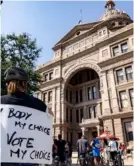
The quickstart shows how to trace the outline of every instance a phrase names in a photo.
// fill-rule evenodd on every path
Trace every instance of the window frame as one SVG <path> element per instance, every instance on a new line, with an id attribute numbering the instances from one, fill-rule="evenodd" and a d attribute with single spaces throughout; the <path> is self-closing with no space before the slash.
<path id="1" fill-rule="evenodd" d="M 134 107 L 133 101 L 134 103 L 134 97 L 132 96 L 131 98 L 130 91 L 132 90 L 134 94 L 134 89 L 132 88 L 130 89 L 128 89 L 129 97 L 131 107 Z"/>
<path id="2" fill-rule="evenodd" d="M 117 45 L 113 47 L 112 48 L 113 57 L 114 57 L 118 56 L 120 53 L 120 49 L 119 45 Z M 118 51 L 117 55 L 115 54 L 114 50 L 117 46 L 118 47 Z"/>
<path id="3" fill-rule="evenodd" d="M 121 49 L 121 53 L 125 53 L 128 52 L 128 42 L 127 41 L 125 42 L 120 44 Z M 126 44 L 127 46 L 127 51 L 124 52 L 122 48 L 123 47 L 121 46 Z"/>
<path id="4" fill-rule="evenodd" d="M 126 67 L 125 68 L 125 72 L 127 82 L 128 81 L 133 80 L 133 66 L 131 65 Z M 132 77 L 131 79 L 128 79 L 127 75 L 130 74 L 126 72 L 126 69 L 131 67 L 132 71 L 131 73 Z"/>
<path id="5" fill-rule="evenodd" d="M 115 43 L 110 46 L 111 48 L 112 57 L 116 57 L 120 55 L 124 54 L 128 52 L 130 48 L 129 49 L 128 38 L 124 39 L 122 42 L 122 40 Z M 127 43 L 128 49 L 126 50 L 128 51 L 123 53 L 122 50 L 121 45 L 125 44 L 123 43 Z M 113 49 L 116 47 L 120 48 L 119 49 L 119 51 L 118 55 L 114 55 Z"/>
<path id="6" fill-rule="evenodd" d="M 52 101 L 52 97 L 51 95 L 50 97 L 50 92 L 52 96 L 52 92 L 53 91 L 49 91 L 48 94 L 48 103 L 51 103 Z M 50 98 L 51 98 L 51 99 L 50 100 Z"/>
<path id="7" fill-rule="evenodd" d="M 98 99 L 97 98 L 97 90 L 96 86 L 92 86 L 92 100 Z M 93 88 L 95 88 L 95 92 L 94 93 Z M 95 94 L 95 95 L 94 96 L 94 94 Z M 96 97 L 95 98 L 95 96 L 96 96 Z"/>
<path id="8" fill-rule="evenodd" d="M 116 70 L 116 79 L 118 84 L 119 84 L 125 81 L 125 76 L 124 78 L 125 74 L 123 68 L 119 68 L 121 69 Z M 120 71 L 122 70 L 123 76 L 123 78 L 120 82 L 118 78 L 121 76 L 118 77 L 117 72 Z"/>
<path id="9" fill-rule="evenodd" d="M 88 97 L 88 101 L 90 101 L 93 100 L 93 96 L 92 96 L 92 87 L 87 87 L 87 93 L 88 93 L 87 97 Z M 90 93 L 89 93 L 89 88 L 91 90 Z M 89 98 L 89 96 L 91 95 L 91 98 Z M 89 95 L 89 94 L 91 94 Z"/>
<path id="10" fill-rule="evenodd" d="M 48 96 L 47 92 L 43 92 L 43 102 L 45 102 L 46 104 Z M 45 99 L 46 97 L 46 101 Z M 46 95 L 46 96 L 45 97 L 45 95 Z"/>
<path id="11" fill-rule="evenodd" d="M 75 110 L 76 116 L 76 123 L 79 123 L 79 109 L 77 109 Z M 78 115 L 78 116 L 77 117 L 77 115 Z"/>
<path id="12" fill-rule="evenodd" d="M 50 72 L 49 75 L 49 81 L 53 80 L 53 72 Z"/>
<path id="13" fill-rule="evenodd" d="M 128 81 L 126 75 L 126 70 L 125 69 L 130 66 L 132 66 L 132 72 L 133 70 L 133 64 L 130 63 L 130 64 L 125 65 L 121 67 L 118 67 L 114 69 L 114 76 L 116 84 L 117 85 L 122 84 L 120 83 L 125 83 L 126 82 L 127 84 Z M 122 68 L 124 76 L 124 81 L 123 81 L 119 83 L 118 82 L 117 78 L 116 71 L 121 70 Z M 130 79 L 129 81 L 131 81 Z"/>
<path id="14" fill-rule="evenodd" d="M 88 118 L 91 119 L 92 119 L 92 107 L 90 105 L 88 108 Z"/>
<path id="15" fill-rule="evenodd" d="M 80 89 L 79 92 L 79 101 L 80 103 L 83 102 L 83 89 Z"/>
<path id="16" fill-rule="evenodd" d="M 49 77 L 48 73 L 45 73 L 44 76 L 44 80 L 45 82 L 49 81 Z M 46 79 L 46 77 L 47 77 L 47 78 Z"/>
<path id="17" fill-rule="evenodd" d="M 128 134 L 127 134 L 128 132 L 127 132 L 126 125 L 125 124 L 131 122 L 131 123 L 134 123 L 132 120 L 127 120 L 123 122 L 124 123 L 124 128 L 125 128 L 125 137 L 126 137 L 126 140 L 127 142 L 134 141 L 134 136 L 133 136 L 133 140 L 130 140 L 128 139 Z M 132 135 L 133 135 L 133 131 L 132 131 Z M 134 127 L 132 126 L 132 128 Z M 133 125 L 133 124 L 132 124 Z M 133 130 L 133 129 L 132 129 Z"/>
<path id="18" fill-rule="evenodd" d="M 121 109 L 125 109 L 128 108 L 129 104 L 129 100 L 127 92 L 127 90 L 123 90 L 119 91 L 119 96 L 119 97 Z M 121 99 L 121 95 L 120 94 L 123 92 L 125 92 L 127 97 L 127 99 L 122 100 Z M 123 103 L 122 105 L 123 102 L 121 101 L 124 101 L 127 100 L 128 104 L 127 107 L 123 107 Z"/>

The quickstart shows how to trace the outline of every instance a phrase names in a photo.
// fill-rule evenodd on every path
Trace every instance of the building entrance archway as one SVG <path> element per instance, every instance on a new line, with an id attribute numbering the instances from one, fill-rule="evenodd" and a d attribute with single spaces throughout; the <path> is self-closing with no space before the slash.
<path id="1" fill-rule="evenodd" d="M 87 137 L 93 138 L 91 137 L 93 136 L 89 136 L 89 130 L 94 127 L 95 130 L 92 130 L 97 132 L 97 127 L 95 126 L 99 125 L 99 121 L 98 117 L 100 116 L 101 112 L 101 105 L 100 84 L 100 72 L 99 67 L 96 67 L 96 65 L 92 66 L 88 64 L 84 65 L 77 66 L 74 66 L 66 72 L 65 76 L 64 93 L 64 116 L 66 124 L 66 129 L 67 133 L 63 135 L 67 136 L 64 138 L 72 142 L 75 146 L 77 141 L 78 137 L 82 132 L 81 128 L 86 128 Z M 92 121 L 95 121 L 94 126 L 91 125 Z"/>

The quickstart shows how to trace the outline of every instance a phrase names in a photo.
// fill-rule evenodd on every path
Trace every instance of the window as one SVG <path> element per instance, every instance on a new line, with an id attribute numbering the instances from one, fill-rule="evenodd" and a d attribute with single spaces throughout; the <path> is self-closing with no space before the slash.
<path id="1" fill-rule="evenodd" d="M 76 91 L 76 103 L 78 103 L 78 91 Z"/>
<path id="2" fill-rule="evenodd" d="M 45 82 L 48 81 L 48 74 L 45 74 L 44 76 Z"/>
<path id="3" fill-rule="evenodd" d="M 126 91 L 122 91 L 121 93 L 120 91 L 120 96 L 121 108 L 125 108 L 128 107 L 128 100 L 127 96 Z"/>
<path id="4" fill-rule="evenodd" d="M 72 109 L 70 109 L 70 122 L 72 122 Z"/>
<path id="5" fill-rule="evenodd" d="M 106 34 L 106 30 L 103 30 L 103 34 L 105 35 Z"/>
<path id="6" fill-rule="evenodd" d="M 132 141 L 134 140 L 133 137 L 133 130 L 132 123 L 134 122 L 131 121 L 126 122 L 124 123 L 125 127 L 126 134 L 127 142 Z"/>
<path id="7" fill-rule="evenodd" d="M 93 108 L 94 118 L 98 117 L 97 116 L 97 111 L 96 106 L 93 106 Z"/>
<path id="8" fill-rule="evenodd" d="M 80 91 L 80 102 L 84 101 L 83 100 L 82 88 Z"/>
<path id="9" fill-rule="evenodd" d="M 123 70 L 121 69 L 116 71 L 117 79 L 118 83 L 122 82 L 124 79 Z"/>
<path id="10" fill-rule="evenodd" d="M 99 32 L 99 36 L 102 36 L 102 32 Z"/>
<path id="11" fill-rule="evenodd" d="M 125 69 L 126 73 L 126 76 L 127 80 L 132 80 L 133 78 L 133 73 L 132 66 L 130 66 Z"/>
<path id="12" fill-rule="evenodd" d="M 49 73 L 49 80 L 52 80 L 53 78 L 53 72 Z"/>
<path id="13" fill-rule="evenodd" d="M 133 89 L 129 89 L 129 94 L 130 98 L 131 106 L 134 107 L 134 90 Z"/>
<path id="14" fill-rule="evenodd" d="M 48 94 L 48 102 L 51 102 L 52 100 L 52 92 L 51 90 Z"/>
<path id="15" fill-rule="evenodd" d="M 83 109 L 81 107 L 80 112 L 80 121 L 82 121 L 83 117 Z"/>
<path id="16" fill-rule="evenodd" d="M 76 110 L 76 123 L 79 123 L 79 110 Z"/>
<path id="17" fill-rule="evenodd" d="M 115 46 L 117 47 L 113 47 L 113 55 L 116 56 L 119 54 L 119 46 Z"/>
<path id="18" fill-rule="evenodd" d="M 92 108 L 90 106 L 88 109 L 88 114 L 90 120 L 92 117 Z"/>
<path id="19" fill-rule="evenodd" d="M 92 91 L 93 99 L 96 99 L 97 97 L 96 91 L 96 87 L 94 87 L 96 86 L 92 87 Z"/>
<path id="20" fill-rule="evenodd" d="M 92 90 L 89 86 L 88 91 L 88 100 L 92 100 Z"/>
<path id="21" fill-rule="evenodd" d="M 43 96 L 43 101 L 46 102 L 47 102 L 47 93 L 44 93 Z"/>
<path id="22" fill-rule="evenodd" d="M 70 91 L 70 103 L 72 103 L 72 91 Z"/>
<path id="23" fill-rule="evenodd" d="M 123 43 L 122 45 L 121 43 L 121 49 L 122 53 L 124 53 L 128 51 L 128 47 L 127 43 Z"/>
<path id="24" fill-rule="evenodd" d="M 66 108 L 66 122 L 68 122 L 68 108 Z"/>

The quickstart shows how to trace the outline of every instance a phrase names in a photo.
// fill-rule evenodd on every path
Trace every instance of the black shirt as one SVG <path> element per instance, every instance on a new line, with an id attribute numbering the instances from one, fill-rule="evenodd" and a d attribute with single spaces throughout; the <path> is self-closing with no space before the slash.
<path id="1" fill-rule="evenodd" d="M 61 154 L 59 155 L 64 154 L 65 150 L 65 146 L 66 142 L 65 140 L 58 140 L 57 143 L 58 150 L 58 154 Z"/>
<path id="2" fill-rule="evenodd" d="M 7 95 L 1 96 L 1 104 L 9 104 L 14 105 L 23 106 L 39 110 L 39 111 L 46 112 L 46 107 L 45 103 L 38 99 L 25 93 L 21 92 L 17 93 Z M 29 164 L 25 164 L 9 163 L 1 163 L 1 166 L 25 166 Z"/>
<path id="3" fill-rule="evenodd" d="M 16 105 L 23 106 L 39 110 L 45 112 L 46 112 L 46 107 L 45 103 L 38 99 L 25 93 L 21 92 L 17 93 L 7 95 L 1 96 L 1 104 L 7 104 Z"/>

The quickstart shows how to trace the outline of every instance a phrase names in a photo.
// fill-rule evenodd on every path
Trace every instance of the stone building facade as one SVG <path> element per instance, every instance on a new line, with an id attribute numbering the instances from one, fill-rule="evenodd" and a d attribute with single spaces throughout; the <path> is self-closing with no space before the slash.
<path id="1" fill-rule="evenodd" d="M 60 133 L 62 133 L 62 137 L 67 140 L 71 141 L 74 146 L 81 133 L 85 134 L 88 139 L 91 140 L 94 133 L 100 134 L 105 130 L 119 138 L 121 142 L 132 144 L 133 140 L 133 110 L 134 102 L 133 79 L 133 25 L 133 21 L 125 12 L 115 8 L 115 4 L 112 0 L 108 0 L 105 7 L 106 11 L 99 21 L 95 22 L 77 25 L 62 38 L 53 48 L 54 52 L 54 56 L 52 60 L 38 67 L 38 72 L 42 75 L 43 81 L 40 89 L 41 91 L 36 93 L 40 99 L 42 99 L 54 113 L 53 128 L 53 134 L 55 137 Z"/>

